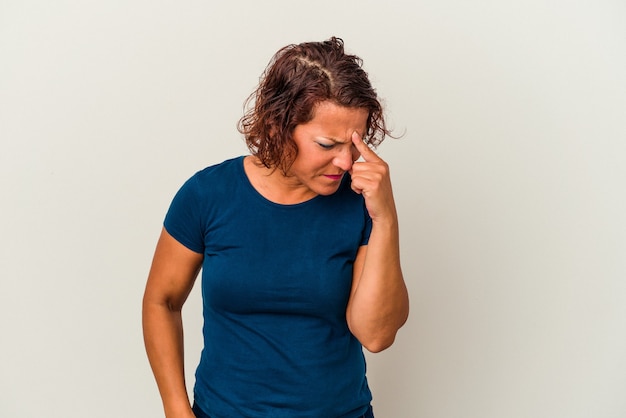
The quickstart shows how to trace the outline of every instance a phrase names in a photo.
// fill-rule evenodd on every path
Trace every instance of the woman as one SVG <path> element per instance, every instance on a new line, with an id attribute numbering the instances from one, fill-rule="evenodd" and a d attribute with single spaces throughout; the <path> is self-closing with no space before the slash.
<path id="1" fill-rule="evenodd" d="M 374 353 L 389 347 L 408 316 L 408 297 L 400 266 L 398 226 L 388 167 L 369 147 L 378 145 L 388 133 L 379 102 L 358 57 L 344 53 L 343 40 L 332 37 L 329 41 L 286 46 L 274 56 L 249 102 L 254 104 L 239 123 L 252 155 L 232 159 L 198 172 L 177 193 L 166 216 L 147 283 L 143 303 L 143 323 L 145 344 L 167 417 L 280 417 L 343 418 L 373 417 L 362 346 Z M 204 318 L 204 347 L 196 374 L 193 407 L 189 401 L 184 383 L 181 309 L 201 268 Z"/>

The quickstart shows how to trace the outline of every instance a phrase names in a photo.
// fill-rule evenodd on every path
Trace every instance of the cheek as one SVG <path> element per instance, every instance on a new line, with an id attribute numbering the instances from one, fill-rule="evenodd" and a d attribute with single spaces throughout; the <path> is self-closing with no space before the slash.
<path id="1" fill-rule="evenodd" d="M 327 165 L 331 164 L 332 160 L 332 154 L 325 152 L 321 152 L 318 150 L 312 149 L 307 149 L 306 152 L 300 153 L 293 167 L 303 171 L 310 172 L 316 172 L 325 169 Z"/>

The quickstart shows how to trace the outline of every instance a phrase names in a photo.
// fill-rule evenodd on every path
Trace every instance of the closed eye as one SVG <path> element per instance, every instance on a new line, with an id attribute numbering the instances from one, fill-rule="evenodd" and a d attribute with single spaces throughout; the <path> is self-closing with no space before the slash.
<path id="1" fill-rule="evenodd" d="M 330 144 L 320 143 L 318 142 L 317 144 L 324 149 L 331 149 L 336 145 L 334 144 Z"/>

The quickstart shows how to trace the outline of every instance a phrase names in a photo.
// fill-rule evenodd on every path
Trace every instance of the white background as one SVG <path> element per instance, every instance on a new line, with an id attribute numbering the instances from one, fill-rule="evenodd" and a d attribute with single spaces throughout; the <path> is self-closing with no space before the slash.
<path id="1" fill-rule="evenodd" d="M 622 0 L 540 0 L 308 1 L 0 0 L 0 417 L 162 417 L 159 397 L 145 356 L 140 327 L 140 305 L 145 280 L 163 217 L 175 190 L 196 170 L 247 151 L 235 128 L 244 102 L 274 51 L 289 43 L 343 36 L 348 50 L 359 55 L 386 105 L 390 123 L 404 138 L 387 140 L 378 151 L 390 163 L 401 220 L 403 265 L 412 300 L 411 317 L 391 349 L 367 358 L 377 418 L 623 418 L 626 414 L 626 5 Z M 201 346 L 199 292 L 194 291 L 184 310 L 189 386 Z"/>

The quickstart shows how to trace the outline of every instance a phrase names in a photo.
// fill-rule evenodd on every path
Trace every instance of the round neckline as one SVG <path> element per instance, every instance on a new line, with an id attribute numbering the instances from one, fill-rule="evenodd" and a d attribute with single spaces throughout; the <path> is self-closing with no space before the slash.
<path id="1" fill-rule="evenodd" d="M 318 194 L 309 199 L 305 200 L 301 202 L 290 204 L 286 204 L 275 202 L 264 196 L 260 191 L 255 188 L 246 172 L 245 165 L 245 161 L 246 157 L 253 157 L 250 155 L 243 155 L 239 157 L 239 162 L 238 166 L 240 170 L 240 174 L 242 177 L 246 185 L 255 196 L 259 199 L 267 204 L 277 207 L 286 208 L 292 208 L 301 207 L 309 204 L 317 200 L 323 196 Z"/>

